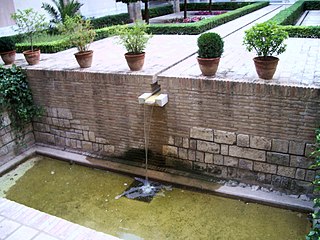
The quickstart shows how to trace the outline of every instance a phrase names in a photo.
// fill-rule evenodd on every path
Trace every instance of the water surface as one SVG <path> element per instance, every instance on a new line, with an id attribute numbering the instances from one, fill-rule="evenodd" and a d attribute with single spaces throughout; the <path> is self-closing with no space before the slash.
<path id="1" fill-rule="evenodd" d="M 123 197 L 115 201 L 116 196 L 122 193 L 132 182 L 133 178 L 106 171 L 92 169 L 47 158 L 42 158 L 34 162 L 33 166 L 22 167 L 23 171 L 18 169 L 0 178 L 0 192 L 7 198 L 33 208 L 100 231 L 125 239 L 203 239 L 226 240 L 241 240 L 260 239 L 267 240 L 286 239 L 290 240 L 303 239 L 309 228 L 309 224 L 304 214 L 257 204 L 248 204 L 241 201 L 219 197 L 212 195 L 176 188 L 171 191 L 162 192 L 161 196 L 157 196 L 149 203 L 132 200 Z M 8 179 L 16 184 L 7 184 Z"/>

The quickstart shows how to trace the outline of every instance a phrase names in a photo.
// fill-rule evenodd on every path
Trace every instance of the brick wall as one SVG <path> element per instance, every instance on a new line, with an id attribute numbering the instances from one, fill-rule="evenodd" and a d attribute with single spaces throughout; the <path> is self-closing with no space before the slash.
<path id="1" fill-rule="evenodd" d="M 315 171 L 307 169 L 310 162 L 307 157 L 314 139 L 314 131 L 320 115 L 319 89 L 279 86 L 272 83 L 263 84 L 197 79 L 181 79 L 158 77 L 163 93 L 169 93 L 169 103 L 163 108 L 154 107 L 151 124 L 150 147 L 152 151 L 164 157 L 159 164 L 207 175 L 239 180 L 250 183 L 271 185 L 275 187 L 301 191 L 309 188 L 310 183 L 314 178 Z M 122 157 L 131 150 L 144 148 L 143 129 L 144 107 L 138 104 L 138 95 L 151 91 L 149 76 L 57 71 L 28 70 L 28 78 L 36 102 L 45 106 L 47 110 L 45 116 L 34 123 L 36 141 L 76 150 L 109 156 Z M 147 117 L 150 117 L 151 107 L 146 107 Z"/>
<path id="2" fill-rule="evenodd" d="M 17 136 L 16 131 L 13 130 L 10 125 L 10 121 L 7 113 L 5 112 L 3 113 L 2 114 L 2 126 L 0 126 L 0 166 L 6 163 L 16 156 L 20 154 L 22 152 L 27 149 L 35 143 L 32 126 L 30 123 L 24 130 L 24 137 L 20 138 Z"/>

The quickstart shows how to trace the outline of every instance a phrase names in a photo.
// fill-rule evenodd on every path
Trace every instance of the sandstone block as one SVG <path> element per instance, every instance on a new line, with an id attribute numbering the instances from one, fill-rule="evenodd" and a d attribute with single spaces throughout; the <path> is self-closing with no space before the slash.
<path id="1" fill-rule="evenodd" d="M 223 156 L 218 154 L 214 154 L 214 164 L 221 165 L 225 164 L 224 163 L 223 159 L 225 158 Z"/>
<path id="2" fill-rule="evenodd" d="M 209 141 L 213 141 L 213 131 L 214 130 L 205 128 L 197 127 L 192 127 L 190 130 L 190 137 L 193 138 L 203 140 Z"/>
<path id="3" fill-rule="evenodd" d="M 13 138 L 10 132 L 5 134 L 1 137 L 2 139 L 2 141 L 4 145 L 8 144 L 9 142 L 13 141 Z"/>
<path id="4" fill-rule="evenodd" d="M 224 144 L 221 144 L 220 148 L 222 149 L 220 150 L 222 155 L 229 155 L 229 146 Z"/>
<path id="5" fill-rule="evenodd" d="M 202 172 L 206 172 L 207 170 L 207 164 L 200 162 L 193 162 L 193 170 Z"/>
<path id="6" fill-rule="evenodd" d="M 61 108 L 57 108 L 57 113 L 59 118 L 67 119 L 71 119 L 73 118 L 72 115 L 71 111 L 69 109 Z"/>
<path id="7" fill-rule="evenodd" d="M 115 151 L 115 147 L 112 145 L 104 145 L 104 149 L 103 147 L 104 151 L 105 152 L 111 154 L 113 154 Z"/>
<path id="8" fill-rule="evenodd" d="M 105 138 L 97 137 L 96 138 L 96 142 L 102 144 L 107 144 L 108 142 Z"/>
<path id="9" fill-rule="evenodd" d="M 197 150 L 203 151 L 204 152 L 215 153 L 219 153 L 220 151 L 220 145 L 212 142 L 210 142 L 198 140 L 197 143 Z"/>
<path id="10" fill-rule="evenodd" d="M 188 157 L 188 150 L 183 148 L 179 148 L 178 151 L 178 155 L 180 159 L 186 159 L 187 161 Z"/>
<path id="11" fill-rule="evenodd" d="M 303 142 L 294 141 L 290 141 L 289 146 L 289 153 L 297 155 L 304 155 L 305 143 Z"/>
<path id="12" fill-rule="evenodd" d="M 308 143 L 307 145 L 306 143 L 305 155 L 306 157 L 310 157 L 311 154 L 314 150 L 315 152 L 315 145 L 313 144 Z"/>
<path id="13" fill-rule="evenodd" d="M 271 152 L 267 152 L 267 162 L 279 165 L 282 165 L 289 166 L 290 161 L 289 159 L 289 155 L 287 154 Z"/>
<path id="14" fill-rule="evenodd" d="M 254 136 L 250 136 L 250 147 L 253 148 L 264 150 L 270 150 L 271 148 L 271 139 L 266 138 L 264 137 Z"/>
<path id="15" fill-rule="evenodd" d="M 277 139 L 273 139 L 272 142 L 272 146 L 271 150 L 275 152 L 288 153 L 289 145 L 289 141 L 285 140 Z"/>
<path id="16" fill-rule="evenodd" d="M 195 161 L 196 159 L 196 151 L 192 150 L 189 149 L 188 152 L 188 159 L 191 161 Z"/>
<path id="17" fill-rule="evenodd" d="M 249 147 L 249 144 L 250 140 L 249 135 L 242 134 L 238 134 L 237 137 L 237 146 L 244 147 Z"/>
<path id="18" fill-rule="evenodd" d="M 94 132 L 90 131 L 89 132 L 89 139 L 91 142 L 95 142 L 96 141 L 95 134 Z"/>
<path id="19" fill-rule="evenodd" d="M 227 171 L 228 171 L 227 167 L 223 166 L 209 165 L 208 164 L 207 169 L 208 173 L 211 175 L 221 178 L 227 178 L 227 173 L 228 175 Z"/>
<path id="20" fill-rule="evenodd" d="M 190 142 L 190 149 L 196 150 L 197 148 L 197 140 L 191 139 Z"/>
<path id="21" fill-rule="evenodd" d="M 55 144 L 59 146 L 63 146 L 62 147 L 66 146 L 66 138 L 57 136 L 55 136 Z"/>
<path id="22" fill-rule="evenodd" d="M 182 137 L 175 137 L 175 146 L 180 147 L 184 146 L 183 145 L 183 142 Z"/>
<path id="23" fill-rule="evenodd" d="M 224 159 L 224 165 L 227 166 L 237 167 L 238 165 L 238 159 L 233 157 L 225 156 Z"/>
<path id="24" fill-rule="evenodd" d="M 307 170 L 303 169 L 298 168 L 296 171 L 295 178 L 300 180 L 304 180 L 305 179 L 306 171 Z"/>
<path id="25" fill-rule="evenodd" d="M 252 149 L 248 148 L 244 148 L 236 146 L 229 146 L 229 155 L 232 156 L 240 158 L 244 158 L 252 160 L 261 161 L 266 161 L 266 152 L 262 150 Z"/>
<path id="26" fill-rule="evenodd" d="M 4 156 L 4 155 L 8 154 L 9 151 L 8 150 L 6 146 L 2 146 L 0 149 L 0 157 Z"/>
<path id="27" fill-rule="evenodd" d="M 162 151 L 163 155 L 168 156 L 178 156 L 178 148 L 174 146 L 164 145 Z"/>
<path id="28" fill-rule="evenodd" d="M 204 153 L 202 152 L 196 151 L 196 161 L 199 162 L 204 162 Z"/>
<path id="29" fill-rule="evenodd" d="M 306 170 L 305 180 L 311 182 L 315 180 L 315 178 L 316 172 L 313 170 Z"/>
<path id="30" fill-rule="evenodd" d="M 34 134 L 35 134 L 35 138 L 37 142 L 52 144 L 55 144 L 55 139 L 54 135 L 48 133 L 44 133 L 35 131 Z"/>
<path id="31" fill-rule="evenodd" d="M 235 143 L 236 143 L 236 134 L 234 132 L 230 132 L 218 130 L 214 130 L 214 142 L 219 143 L 229 144 L 231 145 Z"/>
<path id="32" fill-rule="evenodd" d="M 189 139 L 187 138 L 183 138 L 183 148 L 189 148 Z"/>
<path id="33" fill-rule="evenodd" d="M 209 164 L 213 164 L 214 160 L 213 159 L 213 154 L 209 153 L 205 153 L 204 160 L 204 162 Z"/>
<path id="34" fill-rule="evenodd" d="M 309 167 L 312 163 L 313 161 L 312 160 L 305 157 L 292 155 L 290 157 L 290 166 L 294 167 L 303 168 L 309 168 Z"/>
<path id="35" fill-rule="evenodd" d="M 272 164 L 265 163 L 259 162 L 254 162 L 253 169 L 255 171 L 267 173 L 271 173 L 275 174 L 277 171 L 277 166 Z"/>
<path id="36" fill-rule="evenodd" d="M 277 173 L 278 175 L 287 177 L 294 178 L 295 176 L 296 168 L 282 166 L 278 166 L 278 170 Z"/>
<path id="37" fill-rule="evenodd" d="M 66 137 L 68 138 L 82 140 L 84 139 L 82 134 L 73 132 L 66 132 Z"/>
<path id="38" fill-rule="evenodd" d="M 252 170 L 253 168 L 253 161 L 249 160 L 241 159 L 239 159 L 239 168 L 243 169 Z"/>
<path id="39" fill-rule="evenodd" d="M 88 152 L 92 151 L 92 143 L 87 141 L 82 141 L 82 148 L 84 151 L 88 151 Z"/>

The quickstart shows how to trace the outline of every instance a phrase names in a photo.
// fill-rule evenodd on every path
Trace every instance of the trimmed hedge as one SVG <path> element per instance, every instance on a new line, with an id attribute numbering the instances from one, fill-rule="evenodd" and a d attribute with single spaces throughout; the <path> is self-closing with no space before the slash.
<path id="1" fill-rule="evenodd" d="M 91 19 L 91 23 L 94 29 L 103 28 L 109 26 L 116 25 L 125 24 L 130 22 L 129 14 L 127 13 L 120 13 L 122 14 L 110 15 L 98 18 Z"/>
<path id="2" fill-rule="evenodd" d="M 216 17 L 207 18 L 198 22 L 194 23 L 178 24 L 153 24 L 148 26 L 148 31 L 153 34 L 165 34 L 196 35 L 213 28 L 220 25 L 252 12 L 269 5 L 269 2 L 256 2 L 258 3 L 253 3 L 224 14 L 215 16 Z"/>
<path id="3" fill-rule="evenodd" d="M 54 53 L 68 49 L 75 46 L 70 44 L 68 38 L 63 38 L 63 39 L 55 41 L 39 43 L 34 43 L 34 48 L 40 48 L 42 53 Z M 105 38 L 116 35 L 115 34 L 115 30 L 117 26 L 109 26 L 111 27 L 107 27 L 95 30 L 96 31 L 96 35 L 95 40 L 99 40 Z M 20 43 L 16 44 L 16 51 L 19 52 L 25 51 L 30 49 L 30 45 L 26 43 Z"/>
<path id="4" fill-rule="evenodd" d="M 149 18 L 152 18 L 165 15 L 170 14 L 174 13 L 173 12 L 173 6 L 171 5 L 167 5 L 169 6 L 165 6 L 152 8 L 149 9 Z M 146 15 L 145 14 L 145 10 L 143 8 L 142 10 L 142 16 Z"/>
<path id="5" fill-rule="evenodd" d="M 251 2 L 215 2 L 217 3 L 212 3 L 212 10 L 234 10 L 251 4 Z M 209 4 L 207 3 L 187 3 L 187 10 L 190 11 L 202 11 L 209 10 Z M 184 4 L 180 4 L 180 6 L 181 12 L 184 8 Z"/>
<path id="6" fill-rule="evenodd" d="M 320 38 L 320 26 L 294 26 L 304 12 L 304 11 L 309 10 L 320 10 L 320 0 L 306 1 L 300 0 L 292 5 L 292 6 L 280 12 L 271 19 L 269 20 L 275 21 L 278 25 L 283 25 L 283 27 L 288 33 L 290 37 L 309 38 Z"/>

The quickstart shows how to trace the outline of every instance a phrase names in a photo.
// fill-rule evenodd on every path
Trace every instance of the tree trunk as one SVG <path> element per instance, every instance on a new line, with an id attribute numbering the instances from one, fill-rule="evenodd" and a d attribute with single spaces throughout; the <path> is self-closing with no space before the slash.
<path id="1" fill-rule="evenodd" d="M 187 0 L 184 0 L 184 19 L 188 18 L 187 17 Z"/>
<path id="2" fill-rule="evenodd" d="M 209 0 L 209 13 L 212 14 L 212 0 Z"/>
<path id="3" fill-rule="evenodd" d="M 139 0 L 138 2 L 134 2 L 128 3 L 127 8 L 128 6 L 128 10 L 129 16 L 131 21 L 142 20 L 141 9 L 141 3 Z"/>
<path id="4" fill-rule="evenodd" d="M 149 24 L 149 1 L 145 1 L 144 3 L 145 7 L 145 16 L 144 16 L 146 24 Z"/>

